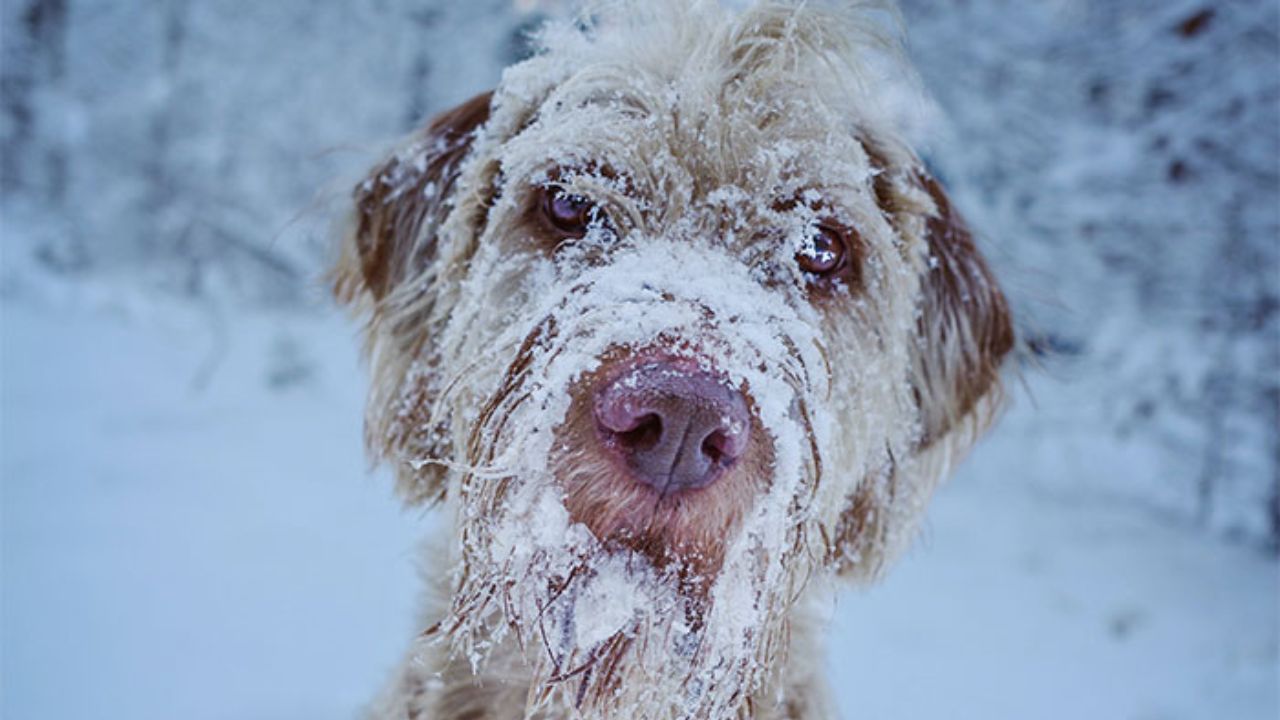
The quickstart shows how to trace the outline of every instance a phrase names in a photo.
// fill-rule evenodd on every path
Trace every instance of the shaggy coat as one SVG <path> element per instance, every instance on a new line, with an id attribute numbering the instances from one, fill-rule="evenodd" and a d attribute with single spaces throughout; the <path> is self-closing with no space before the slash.
<path id="1" fill-rule="evenodd" d="M 366 346 L 372 369 L 365 438 L 372 457 L 390 464 L 405 502 L 446 506 L 448 531 L 428 545 L 431 590 L 419 637 L 371 718 L 816 718 L 832 716 L 821 668 L 821 618 L 837 579 L 874 580 L 907 544 L 935 487 L 988 426 L 1001 402 L 999 367 L 1015 342 L 1006 302 L 956 210 L 900 133 L 915 83 L 898 58 L 884 8 L 823 9 L 810 3 L 762 2 L 735 13 L 710 2 L 608 2 L 574 23 L 548 25 L 538 55 L 507 70 L 497 88 L 436 117 L 361 182 L 333 275 L 336 295 L 367 319 Z M 625 463 L 631 438 L 603 427 L 600 398 L 640 366 L 711 379 L 745 404 L 748 420 L 702 450 L 722 466 L 703 483 L 678 491 L 643 483 Z"/>

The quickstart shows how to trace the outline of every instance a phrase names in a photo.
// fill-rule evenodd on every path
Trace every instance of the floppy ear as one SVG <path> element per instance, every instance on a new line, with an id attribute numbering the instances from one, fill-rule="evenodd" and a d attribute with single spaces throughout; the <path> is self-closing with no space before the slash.
<path id="1" fill-rule="evenodd" d="M 976 248 L 967 225 L 955 209 L 940 183 L 919 169 L 913 173 L 915 180 L 932 200 L 936 210 L 926 220 L 927 261 L 921 280 L 921 298 L 912 376 L 921 426 L 919 449 L 928 448 L 969 420 L 971 415 L 989 412 L 982 401 L 1000 392 L 999 368 L 1014 344 L 1014 332 L 1007 302 L 986 262 Z M 972 430 L 975 434 L 984 429 L 990 417 L 974 417 Z"/>
<path id="2" fill-rule="evenodd" d="M 334 294 L 340 301 L 351 302 L 367 291 L 373 300 L 381 300 L 399 282 L 422 271 L 434 258 L 437 249 L 436 232 L 448 211 L 447 203 L 457 179 L 462 159 L 467 155 L 477 128 L 489 119 L 492 91 L 477 96 L 437 116 L 414 137 L 409 147 L 380 164 L 354 189 L 355 215 L 342 245 L 341 256 L 333 274 Z"/>
<path id="3" fill-rule="evenodd" d="M 881 209 L 904 240 L 908 252 L 921 252 L 917 320 L 911 340 L 909 377 L 920 431 L 905 456 L 895 457 L 876 476 L 865 478 L 851 497 L 835 531 L 832 557 L 841 575 L 870 580 L 905 546 L 915 528 L 916 518 L 938 482 L 987 427 L 1001 402 L 1000 365 L 1015 343 L 1008 304 L 986 262 L 977 249 L 967 225 L 955 209 L 940 183 L 926 172 L 910 152 L 899 150 L 897 161 L 888 160 L 890 149 L 866 144 L 875 171 L 874 192 Z"/>
<path id="4" fill-rule="evenodd" d="M 354 190 L 354 210 L 341 240 L 340 256 L 331 274 L 335 297 L 368 316 L 365 346 L 372 365 L 371 385 L 366 407 L 365 438 L 367 453 L 373 461 L 388 460 L 395 469 L 399 494 L 411 504 L 443 497 L 445 472 L 439 463 L 423 462 L 451 457 L 446 418 L 435 417 L 435 401 L 440 393 L 435 341 L 443 321 L 436 309 L 439 281 L 440 230 L 454 208 L 458 177 L 478 130 L 489 118 L 492 93 L 483 93 L 436 117 L 401 150 L 379 165 Z"/>

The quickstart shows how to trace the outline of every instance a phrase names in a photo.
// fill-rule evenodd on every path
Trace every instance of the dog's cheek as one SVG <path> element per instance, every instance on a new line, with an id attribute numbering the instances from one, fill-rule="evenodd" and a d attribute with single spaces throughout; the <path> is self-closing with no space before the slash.
<path id="1" fill-rule="evenodd" d="M 845 331 L 843 347 L 829 352 L 836 376 L 828 411 L 834 427 L 822 450 L 824 473 L 815 502 L 815 516 L 822 525 L 827 565 L 844 577 L 867 580 L 875 578 L 891 552 L 891 532 L 907 521 L 897 503 L 915 490 L 912 479 L 900 472 L 899 463 L 912 453 L 916 430 L 916 409 L 905 369 L 910 363 L 905 333 L 897 333 L 895 339 L 869 340 L 874 334 L 868 327 Z"/>
<path id="2" fill-rule="evenodd" d="M 495 210 L 466 263 L 465 278 L 461 283 L 446 332 L 442 338 L 444 361 L 454 368 L 511 355 L 497 350 L 518 343 L 542 320 L 537 314 L 548 305 L 545 296 L 555 282 L 555 270 L 550 260 L 522 241 L 522 230 L 503 212 Z M 504 368 L 495 368 L 493 372 L 501 372 Z"/>

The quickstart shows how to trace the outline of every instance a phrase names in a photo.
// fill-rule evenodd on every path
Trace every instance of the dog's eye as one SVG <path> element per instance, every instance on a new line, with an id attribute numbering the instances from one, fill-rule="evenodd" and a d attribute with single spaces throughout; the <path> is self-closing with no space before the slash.
<path id="1" fill-rule="evenodd" d="M 596 205 L 584 196 L 569 194 L 556 186 L 544 188 L 542 206 L 543 214 L 553 227 L 567 237 L 578 238 L 585 236 L 590 226 L 597 218 L 599 213 Z"/>
<path id="2" fill-rule="evenodd" d="M 796 254 L 796 259 L 800 267 L 804 272 L 820 276 L 830 275 L 844 266 L 848 250 L 847 234 L 841 227 L 829 222 L 822 222 L 813 226 Z"/>

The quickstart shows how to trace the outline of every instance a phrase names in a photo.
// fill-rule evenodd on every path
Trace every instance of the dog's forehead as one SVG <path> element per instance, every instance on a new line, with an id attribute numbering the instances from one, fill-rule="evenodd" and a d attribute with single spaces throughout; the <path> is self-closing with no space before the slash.
<path id="1" fill-rule="evenodd" d="M 585 25 L 551 24 L 540 37 L 541 53 L 506 72 L 499 94 L 521 107 L 521 128 L 506 131 L 536 147 L 528 159 L 535 163 L 608 167 L 639 182 L 650 180 L 664 191 L 687 190 L 691 196 L 712 194 L 719 188 L 738 188 L 753 196 L 815 188 L 837 195 L 842 188 L 864 187 L 874 170 L 857 136 L 874 124 L 878 136 L 888 129 L 880 116 L 889 96 L 909 95 L 910 83 L 894 72 L 873 71 L 873 66 L 896 67 L 892 41 L 868 10 L 763 2 L 738 11 L 717 3 L 648 0 L 605 4 Z M 504 169 L 519 172 L 518 163 L 504 162 Z"/>
<path id="2" fill-rule="evenodd" d="M 686 209 L 728 209 L 738 204 L 745 213 L 757 205 L 770 206 L 822 198 L 828 207 L 847 207 L 868 199 L 874 169 L 852 119 L 838 113 L 817 94 L 802 88 L 771 88 L 766 93 L 745 83 L 715 86 L 698 77 L 660 78 L 638 69 L 627 79 L 613 77 L 607 85 L 589 67 L 551 91 L 533 113 L 530 122 L 502 149 L 501 165 L 510 179 L 540 182 L 551 173 L 595 174 L 622 181 L 628 191 L 647 201 L 665 203 L 678 195 Z"/>

